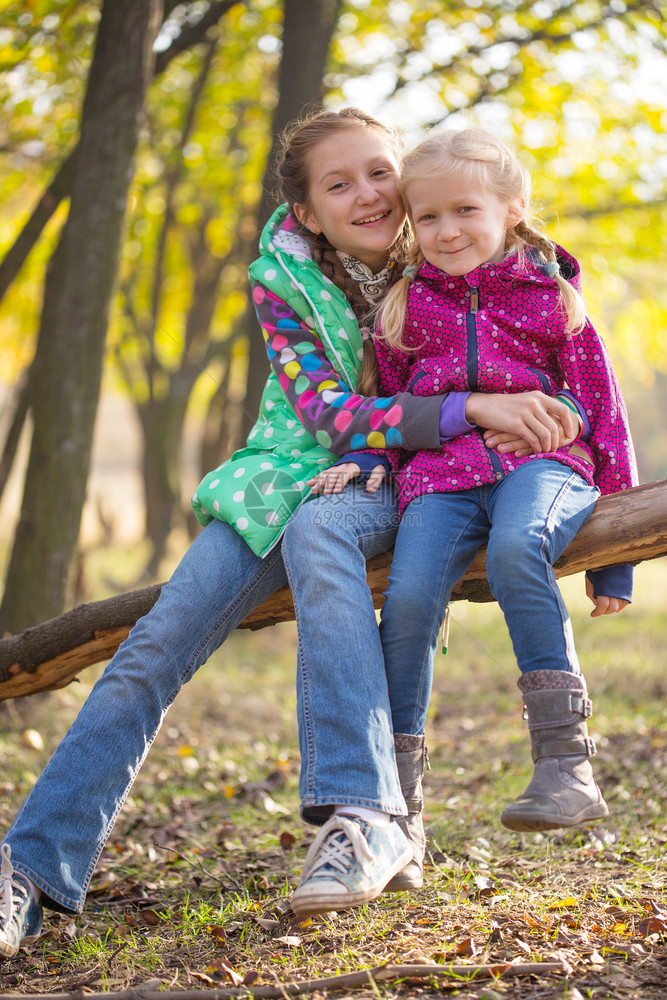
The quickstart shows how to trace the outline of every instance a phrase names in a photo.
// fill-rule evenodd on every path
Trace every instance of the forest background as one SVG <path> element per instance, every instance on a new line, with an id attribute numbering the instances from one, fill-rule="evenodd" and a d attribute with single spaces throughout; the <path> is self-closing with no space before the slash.
<path id="1" fill-rule="evenodd" d="M 126 545 L 126 574 L 104 585 L 116 590 L 165 573 L 197 529 L 187 501 L 202 475 L 241 445 L 253 422 L 269 365 L 247 291 L 246 270 L 256 251 L 259 230 L 276 201 L 272 169 L 280 130 L 306 107 L 356 105 L 400 129 L 410 146 L 427 127 L 479 124 L 518 146 L 534 177 L 537 200 L 550 235 L 581 259 L 590 312 L 609 346 L 629 407 L 643 482 L 667 478 L 667 355 L 663 343 L 667 304 L 664 264 L 667 177 L 665 3 L 642 0 L 405 0 L 163 1 L 157 0 L 1 0 L 0 5 L 0 452 L 0 570 L 7 583 L 0 613 L 0 630 L 16 632 L 92 596 L 87 566 L 96 547 Z"/>

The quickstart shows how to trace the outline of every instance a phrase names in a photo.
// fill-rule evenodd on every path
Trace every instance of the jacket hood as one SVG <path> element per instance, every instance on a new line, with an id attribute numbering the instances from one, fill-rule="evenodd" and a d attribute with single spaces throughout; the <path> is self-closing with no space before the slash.
<path id="1" fill-rule="evenodd" d="M 312 262 L 316 267 L 309 242 L 297 230 L 297 224 L 286 203 L 276 209 L 264 227 L 260 238 L 259 245 L 260 254 L 273 256 L 277 251 L 294 258 L 300 264 Z"/>

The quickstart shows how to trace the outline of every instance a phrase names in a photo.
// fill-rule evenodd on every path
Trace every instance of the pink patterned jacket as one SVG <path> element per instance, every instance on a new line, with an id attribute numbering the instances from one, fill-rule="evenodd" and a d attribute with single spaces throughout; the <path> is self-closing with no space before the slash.
<path id="1" fill-rule="evenodd" d="M 465 276 L 450 277 L 425 261 L 410 285 L 403 340 L 412 350 L 405 352 L 392 348 L 378 336 L 376 344 L 381 373 L 381 393 L 388 396 L 406 390 L 418 397 L 467 390 L 495 393 L 541 390 L 551 396 L 567 386 L 584 406 L 591 426 L 590 438 L 552 453 L 518 459 L 487 448 L 479 427 L 444 442 L 440 449 L 416 451 L 396 475 L 401 513 L 413 499 L 427 493 L 458 491 L 493 483 L 522 463 L 542 458 L 556 459 L 577 471 L 604 494 L 620 491 L 637 484 L 636 464 L 625 405 L 602 339 L 589 322 L 578 336 L 568 335 L 557 282 L 548 276 L 542 257 L 530 249 L 521 264 L 515 254 L 499 262 L 488 262 Z M 579 288 L 579 264 L 559 247 L 558 258 L 562 275 Z"/>

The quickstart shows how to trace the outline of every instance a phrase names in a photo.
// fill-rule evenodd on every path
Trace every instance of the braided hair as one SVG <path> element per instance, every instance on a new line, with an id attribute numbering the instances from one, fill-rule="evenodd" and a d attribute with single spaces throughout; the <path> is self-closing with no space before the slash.
<path id="1" fill-rule="evenodd" d="M 375 130 L 381 133 L 398 158 L 401 154 L 400 140 L 393 130 L 357 108 L 349 107 L 336 112 L 320 111 L 294 123 L 283 132 L 281 151 L 277 165 L 281 199 L 287 202 L 296 223 L 295 230 L 310 244 L 314 258 L 323 274 L 342 291 L 355 315 L 360 327 L 372 327 L 374 311 L 363 295 L 358 284 L 345 269 L 335 249 L 323 233 L 315 234 L 302 224 L 293 210 L 295 204 L 309 204 L 309 176 L 308 153 L 335 131 L 358 127 Z M 379 379 L 379 370 L 373 342 L 370 337 L 363 340 L 363 358 L 357 381 L 357 391 L 363 395 L 376 395 Z M 411 235 L 407 222 L 392 249 L 392 255 L 396 262 L 390 273 L 389 287 L 399 279 L 406 258 Z"/>

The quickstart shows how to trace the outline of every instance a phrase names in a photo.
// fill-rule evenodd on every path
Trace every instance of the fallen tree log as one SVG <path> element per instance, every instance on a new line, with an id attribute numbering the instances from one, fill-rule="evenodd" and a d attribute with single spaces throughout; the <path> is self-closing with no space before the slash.
<path id="1" fill-rule="evenodd" d="M 159 596 L 161 585 L 156 585 L 105 600 L 80 606 L 55 618 L 0 640 L 0 700 L 56 689 L 70 683 L 83 668 L 110 658 L 138 619 L 149 611 Z M 557 577 L 624 562 L 635 563 L 667 555 L 667 480 L 601 498 L 588 522 L 555 566 Z M 255 629 L 294 619 L 294 609 L 289 588 L 284 588 L 269 599 L 243 622 L 240 627 Z M 481 602 L 493 600 L 486 581 L 485 552 L 482 548 L 455 590 L 452 598 Z M 368 580 L 376 608 L 382 605 L 391 556 L 389 552 L 368 561 Z"/>

